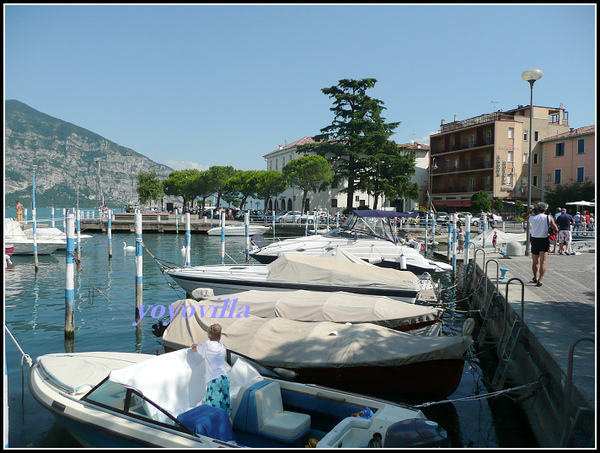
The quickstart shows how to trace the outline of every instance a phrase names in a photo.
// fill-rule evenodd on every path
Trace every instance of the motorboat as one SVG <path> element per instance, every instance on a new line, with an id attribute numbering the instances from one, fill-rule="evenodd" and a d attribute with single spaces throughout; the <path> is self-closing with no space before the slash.
<path id="1" fill-rule="evenodd" d="M 253 289 L 274 290 L 297 290 L 301 289 L 330 292 L 339 291 L 376 296 L 384 296 L 410 303 L 415 303 L 421 290 L 419 277 L 412 272 L 380 267 L 365 262 L 341 249 L 335 249 L 319 256 L 300 253 L 285 253 L 269 264 L 231 265 L 208 265 L 173 268 L 164 268 L 164 272 L 188 293 L 199 287 L 211 287 L 216 295 Z"/>
<path id="2" fill-rule="evenodd" d="M 206 367 L 203 355 L 191 351 L 189 345 L 184 349 L 161 355 L 115 352 L 91 352 L 48 354 L 37 358 L 30 370 L 29 389 L 34 398 L 52 413 L 82 445 L 95 448 L 154 447 L 177 448 L 229 448 L 242 447 L 265 448 L 295 448 L 307 446 L 322 448 L 349 448 L 368 447 L 373 441 L 383 447 L 449 447 L 446 431 L 436 423 L 427 419 L 422 412 L 409 406 L 311 384 L 304 384 L 286 380 L 275 372 L 233 353 L 228 353 L 227 375 L 230 381 L 231 415 L 224 409 L 211 406 L 205 402 Z"/>
<path id="3" fill-rule="evenodd" d="M 227 236 L 246 236 L 246 225 L 226 225 L 224 228 L 224 234 Z M 268 226 L 256 225 L 248 225 L 248 235 L 250 236 L 263 234 L 272 228 Z M 215 227 L 208 230 L 207 234 L 211 236 L 218 236 L 222 235 L 222 227 Z"/>
<path id="4" fill-rule="evenodd" d="M 206 339 L 208 327 L 216 322 L 222 326 L 222 342 L 229 350 L 243 355 L 261 364 L 274 368 L 288 370 L 297 382 L 318 384 L 354 392 L 364 392 L 365 388 L 384 391 L 388 394 L 404 395 L 412 397 L 445 398 L 454 393 L 461 381 L 466 354 L 471 345 L 474 322 L 472 318 L 467 319 L 460 335 L 438 337 L 414 335 L 369 323 L 350 324 L 325 321 L 321 322 L 304 322 L 279 317 L 263 318 L 247 313 L 236 313 L 232 316 L 201 316 L 196 307 L 197 302 L 190 299 L 179 300 L 182 315 L 177 315 L 172 318 L 162 335 L 163 345 L 166 351 L 182 349 L 193 343 L 198 343 Z M 169 310 L 178 308 L 172 303 Z"/>
<path id="5" fill-rule="evenodd" d="M 425 335 L 440 335 L 444 309 L 435 307 L 405 303 L 387 297 L 362 295 L 344 292 L 323 292 L 303 290 L 289 291 L 277 291 L 251 290 L 217 296 L 209 288 L 198 288 L 192 292 L 189 305 L 195 305 L 195 313 L 204 313 L 209 316 L 219 314 L 235 316 L 239 313 L 245 311 L 261 318 L 274 318 L 278 317 L 306 322 L 319 322 L 326 321 L 357 324 L 367 322 L 402 331 Z M 183 306 L 179 300 L 174 307 Z"/>
<path id="6" fill-rule="evenodd" d="M 293 252 L 316 256 L 336 248 L 340 248 L 363 260 L 382 267 L 391 267 L 397 269 L 405 269 L 417 274 L 448 271 L 452 269 L 449 264 L 428 259 L 422 255 L 419 250 L 396 241 L 395 224 L 395 219 L 413 218 L 418 213 L 410 214 L 379 210 L 355 210 L 343 225 L 323 235 L 319 234 L 285 239 L 267 244 L 260 236 L 252 238 L 252 249 L 249 254 L 259 262 L 265 264 L 272 262 L 281 254 Z"/>
<path id="7" fill-rule="evenodd" d="M 54 227 L 42 227 L 38 226 L 36 229 L 36 238 L 46 240 L 53 240 L 60 241 L 61 243 L 57 250 L 66 250 L 67 240 L 66 233 L 58 228 Z M 33 228 L 24 228 L 23 231 L 26 237 L 33 240 Z M 88 234 L 80 233 L 78 238 L 84 243 L 94 236 Z M 75 234 L 75 247 L 77 247 L 77 234 Z"/>
<path id="8" fill-rule="evenodd" d="M 35 244 L 33 238 L 27 237 L 22 228 L 20 222 L 14 220 L 10 218 L 5 218 L 5 225 L 4 236 L 5 244 L 9 244 L 13 246 L 13 255 L 34 255 L 34 248 L 37 248 L 37 255 L 48 255 L 56 251 L 63 244 L 61 240 L 36 237 Z"/>

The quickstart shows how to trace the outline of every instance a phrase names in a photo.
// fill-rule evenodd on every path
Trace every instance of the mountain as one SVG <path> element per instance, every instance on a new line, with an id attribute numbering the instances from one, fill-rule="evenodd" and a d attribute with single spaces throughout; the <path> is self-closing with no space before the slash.
<path id="1" fill-rule="evenodd" d="M 76 205 L 78 189 L 80 208 L 94 207 L 101 204 L 103 195 L 106 204 L 112 208 L 121 207 L 128 203 L 136 203 L 137 173 L 155 172 L 160 180 L 166 178 L 173 170 L 167 166 L 156 163 L 134 150 L 119 145 L 95 133 L 38 111 L 16 100 L 7 100 L 5 106 L 5 207 L 14 206 L 19 199 L 26 207 L 31 206 L 33 175 L 33 165 L 37 165 L 35 173 L 37 207 L 70 207 Z M 100 175 L 100 185 L 98 181 L 98 166 Z"/>

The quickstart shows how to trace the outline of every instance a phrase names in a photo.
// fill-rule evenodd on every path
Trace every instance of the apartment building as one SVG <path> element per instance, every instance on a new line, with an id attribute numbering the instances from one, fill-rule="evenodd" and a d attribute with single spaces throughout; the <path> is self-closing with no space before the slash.
<path id="1" fill-rule="evenodd" d="M 584 182 L 588 180 L 595 184 L 596 152 L 595 139 L 595 125 L 593 125 L 570 130 L 547 138 L 540 141 L 542 159 L 543 177 L 542 186 L 546 191 L 555 189 L 558 184 L 569 184 L 575 182 Z"/>
<path id="2" fill-rule="evenodd" d="M 500 111 L 458 121 L 455 115 L 453 123 L 446 123 L 442 120 L 439 132 L 430 136 L 430 147 L 429 186 L 430 200 L 437 210 L 459 211 L 470 207 L 470 199 L 474 192 L 482 190 L 488 193 L 490 199 L 522 200 L 527 202 L 529 141 L 532 140 L 532 201 L 540 201 L 542 196 L 541 179 L 543 174 L 540 142 L 546 138 L 569 131 L 568 112 L 561 108 L 533 106 L 533 128 L 530 132 L 530 106 L 520 106 L 516 109 L 504 112 Z"/>
<path id="3" fill-rule="evenodd" d="M 339 187 L 330 187 L 326 191 L 309 194 L 304 211 L 317 210 L 327 211 L 333 214 L 342 213 L 346 208 L 347 194 L 339 191 L 347 186 L 345 182 Z M 309 135 L 289 144 L 282 144 L 275 150 L 263 156 L 266 162 L 267 170 L 281 171 L 284 166 L 292 160 L 306 155 L 297 151 L 299 146 L 315 142 Z M 428 175 L 429 149 L 427 145 L 416 143 L 397 145 L 402 148 L 407 148 L 415 152 L 416 160 L 416 171 L 412 179 L 422 187 L 422 198 L 425 199 L 426 186 Z M 270 199 L 267 203 L 266 209 L 278 211 L 301 211 L 302 193 L 298 188 L 291 187 L 275 198 Z M 364 207 L 374 207 L 374 197 L 364 192 L 358 191 L 354 193 L 353 208 Z M 417 207 L 420 200 L 404 200 L 391 200 L 402 211 L 411 211 Z M 391 206 L 390 201 L 379 198 L 378 207 Z"/>

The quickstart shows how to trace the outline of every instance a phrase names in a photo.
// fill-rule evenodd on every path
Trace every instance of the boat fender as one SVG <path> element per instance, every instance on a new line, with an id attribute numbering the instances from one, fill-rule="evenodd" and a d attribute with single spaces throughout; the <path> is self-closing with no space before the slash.
<path id="1" fill-rule="evenodd" d="M 472 336 L 473 330 L 474 332 L 475 323 L 474 318 L 468 318 L 465 322 L 463 326 L 462 333 L 463 336 L 467 336 L 468 337 Z"/>
<path id="2" fill-rule="evenodd" d="M 414 448 L 419 447 L 423 448 L 446 447 L 450 447 L 447 432 L 435 422 L 425 419 L 408 419 L 393 424 L 388 427 L 386 433 L 383 448 Z"/>
<path id="3" fill-rule="evenodd" d="M 407 266 L 406 265 L 406 259 L 403 253 L 400 256 L 400 269 L 405 270 L 406 270 Z"/>
<path id="4" fill-rule="evenodd" d="M 378 257 L 370 257 L 368 258 L 368 262 L 371 264 L 378 264 L 382 262 L 383 262 L 384 258 L 380 256 L 376 256 Z"/>
<path id="5" fill-rule="evenodd" d="M 297 378 L 297 373 L 294 371 L 289 369 L 276 367 L 272 369 L 278 374 L 278 375 L 287 380 L 293 381 Z"/>

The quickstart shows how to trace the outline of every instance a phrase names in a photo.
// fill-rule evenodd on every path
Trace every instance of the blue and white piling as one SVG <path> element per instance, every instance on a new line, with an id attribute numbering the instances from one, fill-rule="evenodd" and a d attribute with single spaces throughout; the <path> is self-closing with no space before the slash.
<path id="1" fill-rule="evenodd" d="M 457 221 L 457 214 L 453 212 L 452 217 L 452 232 L 453 230 L 452 237 L 452 264 L 453 272 L 456 276 L 456 264 L 457 242 L 457 227 L 456 229 Z"/>
<path id="2" fill-rule="evenodd" d="M 225 214 L 223 209 L 220 214 L 221 237 L 221 256 L 220 260 L 221 264 L 225 264 Z"/>
<path id="3" fill-rule="evenodd" d="M 135 214 L 135 223 L 136 245 L 136 254 L 135 258 L 136 270 L 135 284 L 136 302 L 136 306 L 135 311 L 136 321 L 139 321 L 139 309 L 138 307 L 143 305 L 143 264 L 142 249 L 143 245 L 142 238 L 142 215 L 140 211 L 136 209 Z M 140 326 L 141 322 L 137 325 Z"/>
<path id="4" fill-rule="evenodd" d="M 250 239 L 249 236 L 249 213 L 247 210 L 244 214 L 245 236 L 245 263 L 248 264 L 249 262 Z"/>
<path id="5" fill-rule="evenodd" d="M 186 214 L 186 224 L 185 247 L 185 266 L 190 268 L 191 264 L 191 235 L 190 214 L 188 211 Z"/>
<path id="6" fill-rule="evenodd" d="M 470 257 L 469 246 L 470 248 L 470 237 L 471 219 L 471 215 L 467 213 L 465 223 L 465 233 L 464 256 L 464 271 L 466 276 L 467 267 L 469 263 Z"/>
<path id="7" fill-rule="evenodd" d="M 35 272 L 37 273 L 39 269 L 38 253 L 37 240 L 37 225 L 36 204 L 35 195 L 36 191 L 35 176 L 35 171 L 36 167 L 34 164 L 33 168 L 32 203 L 32 208 L 33 230 L 33 242 L 34 262 Z"/>
<path id="8" fill-rule="evenodd" d="M 107 234 L 109 259 L 112 258 L 112 210 L 108 209 L 107 230 Z"/>
<path id="9" fill-rule="evenodd" d="M 65 291 L 65 320 L 64 333 L 65 339 L 74 339 L 74 268 L 75 264 L 74 251 L 74 217 L 72 213 L 69 213 L 66 219 L 66 234 L 67 238 L 66 251 L 66 268 Z"/>

